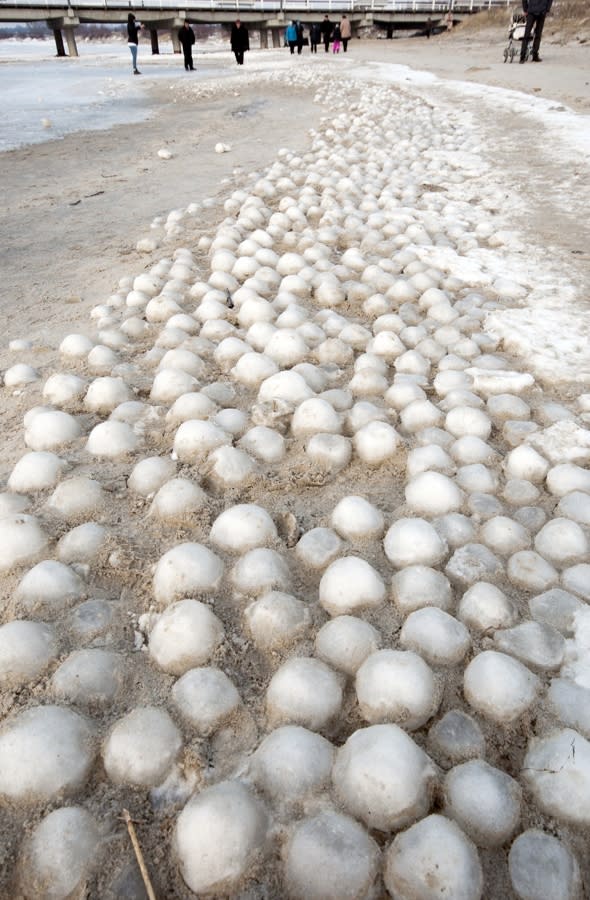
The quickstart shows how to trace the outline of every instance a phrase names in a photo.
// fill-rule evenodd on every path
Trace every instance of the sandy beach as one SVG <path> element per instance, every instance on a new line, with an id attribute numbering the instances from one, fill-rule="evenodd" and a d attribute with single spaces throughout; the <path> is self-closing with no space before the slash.
<path id="1" fill-rule="evenodd" d="M 197 78 L 151 79 L 147 45 L 141 47 L 147 119 L 2 153 L 1 187 L 3 456 L 0 530 L 3 610 L 0 625 L 0 762 L 10 774 L 0 781 L 0 897 L 142 898 L 146 895 L 121 815 L 132 812 L 158 898 L 331 896 L 312 880 L 316 870 L 343 870 L 347 855 L 359 853 L 351 898 L 422 897 L 394 868 L 406 854 L 396 835 L 438 813 L 460 824 L 463 854 L 441 897 L 516 898 L 530 867 L 510 852 L 518 836 L 536 829 L 557 840 L 572 871 L 558 870 L 563 896 L 583 898 L 590 889 L 587 837 L 590 790 L 590 666 L 587 642 L 590 562 L 590 364 L 589 47 L 551 21 L 544 38 L 542 66 L 503 64 L 507 28 L 463 29 L 430 39 L 352 40 L 345 56 L 253 50 L 240 70 L 228 51 L 206 60 L 217 77 Z M 382 722 L 399 724 L 433 766 L 423 798 L 388 825 L 378 825 L 333 768 L 289 801 L 270 786 L 259 759 L 262 742 L 281 725 L 296 724 L 327 739 L 339 759 L 354 734 Z M 412 718 L 413 691 L 399 701 L 363 696 L 356 672 L 319 647 L 318 632 L 339 613 L 371 625 L 378 637 L 356 668 L 389 649 L 425 660 L 433 688 L 425 707 Z M 35 754 L 17 760 L 16 726 L 29 711 L 55 704 L 75 713 L 89 731 L 62 752 L 88 757 L 82 776 L 53 787 L 35 787 Z M 249 800 L 229 799 L 244 863 L 225 864 L 207 881 L 207 826 L 177 826 L 188 799 L 225 783 L 246 785 Z M 154 650 L 158 615 L 190 597 L 218 616 L 223 639 L 197 662 L 163 663 Z M 173 692 L 180 676 L 206 665 L 222 670 L 238 691 L 240 701 L 210 729 L 191 720 Z M 297 696 L 322 693 L 324 683 L 290 687 L 273 708 L 267 692 L 278 671 L 298 657 L 321 659 L 340 701 L 324 719 L 299 711 Z M 466 686 L 465 669 L 490 651 L 519 665 L 531 699 L 492 709 L 479 682 Z M 59 878 L 38 835 L 40 823 L 64 805 L 89 813 L 87 844 L 67 855 Z M 474 758 L 494 768 L 500 813 L 465 811 L 448 778 Z M 130 729 L 129 746 L 163 761 L 156 773 L 134 775 L 130 758 L 114 761 L 113 731 L 134 709 L 164 710 L 170 721 Z M 45 623 L 52 635 L 45 663 L 13 661 L 1 629 L 21 619 Z M 158 587 L 158 566 L 165 554 L 190 543 L 213 553 L 222 573 L 191 582 L 192 562 L 169 563 L 184 586 Z M 302 876 L 297 842 L 302 824 L 334 813 L 361 824 L 333 847 L 319 825 L 316 856 Z M 215 532 L 221 515 L 242 503 L 259 506 L 272 520 L 264 537 L 243 543 Z M 76 674 L 83 687 L 59 687 L 59 672 L 76 653 L 114 654 L 112 688 L 104 676 Z M 386 539 L 396 522 L 423 521 L 445 548 L 429 557 L 420 540 L 404 560 Z M 289 614 L 297 626 L 274 621 L 275 637 L 257 632 L 251 608 L 271 591 L 297 598 Z M 151 504 L 170 477 L 192 482 L 200 498 L 169 517 Z M 55 584 L 22 585 L 39 560 L 58 560 L 81 581 L 70 593 Z M 17 463 L 30 451 L 56 453 L 62 467 L 37 488 L 32 473 L 15 480 Z M 411 567 L 438 573 L 451 599 L 438 601 L 433 580 L 415 584 L 428 599 L 404 598 L 395 578 Z M 410 616 L 428 607 L 450 618 L 440 642 L 404 632 Z M 350 605 L 323 580 L 337 558 L 361 559 L 371 570 L 350 575 Z M 467 612 L 465 594 L 484 581 L 497 588 L 503 613 Z M 185 448 L 177 435 L 193 419 L 216 427 L 210 452 Z M 124 424 L 131 444 L 120 451 L 88 437 L 112 418 Z M 12 531 L 28 515 L 44 532 L 38 551 L 22 549 Z M 119 401 L 88 401 L 89 385 L 111 375 L 123 384 Z M 157 456 L 171 464 L 167 477 L 132 481 L 137 462 Z M 282 438 L 276 460 L 245 439 L 256 425 Z M 89 349 L 61 345 L 72 334 L 113 352 L 109 362 L 90 364 Z M 238 369 L 244 352 L 269 357 L 266 379 Z M 299 366 L 301 385 L 265 393 L 266 382 Z M 546 741 L 556 734 L 577 748 L 573 757 L 543 756 Z M 186 390 L 156 387 L 158 369 L 181 371 Z M 175 412 L 179 396 L 203 395 L 203 415 Z M 319 528 L 332 531 L 334 551 L 321 542 L 305 550 L 300 538 Z M 258 261 L 251 269 L 211 263 L 215 252 Z M 457 712 L 466 735 L 449 739 L 438 726 Z M 239 567 L 249 550 L 274 550 L 274 561 Z M 351 495 L 373 507 L 340 516 L 333 511 Z M 312 437 L 339 438 L 322 459 L 309 451 Z M 58 485 L 79 477 L 80 498 L 55 498 Z M 47 430 L 35 427 L 35 417 L 59 409 L 75 422 L 47 419 Z M 555 589 L 554 611 L 541 614 L 533 600 Z M 396 385 L 423 406 L 407 414 L 408 400 L 386 393 Z M 452 622 L 464 632 L 464 649 L 450 650 Z M 358 434 L 376 422 L 388 425 L 379 438 Z M 9 374 L 18 363 L 33 367 L 30 380 Z M 75 383 L 45 387 L 59 373 L 76 376 Z M 439 865 L 420 850 L 413 869 Z M 268 282 L 243 286 L 264 265 Z M 309 421 L 295 411 L 317 398 Z M 569 684 L 578 701 L 554 699 Z M 237 447 L 241 456 L 225 460 L 219 448 Z M 424 472 L 445 479 L 421 489 Z M 164 354 L 188 355 L 166 368 Z M 579 778 L 579 810 L 569 793 Z M 84 505 L 89 481 L 98 500 Z M 547 787 L 535 768 L 556 776 Z M 384 591 L 369 597 L 372 576 Z M 515 634 L 525 623 L 542 631 Z M 73 534 L 89 522 L 97 531 Z"/>

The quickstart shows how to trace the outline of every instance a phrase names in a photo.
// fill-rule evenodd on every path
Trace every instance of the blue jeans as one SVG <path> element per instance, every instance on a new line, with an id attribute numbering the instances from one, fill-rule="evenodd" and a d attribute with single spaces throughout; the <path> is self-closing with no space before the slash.
<path id="1" fill-rule="evenodd" d="M 128 44 L 131 53 L 133 69 L 135 71 L 137 68 L 137 62 L 138 44 Z"/>

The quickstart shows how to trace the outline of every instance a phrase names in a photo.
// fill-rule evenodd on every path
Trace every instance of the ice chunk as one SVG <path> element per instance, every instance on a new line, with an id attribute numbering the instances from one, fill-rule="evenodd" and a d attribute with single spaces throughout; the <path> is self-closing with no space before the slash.
<path id="1" fill-rule="evenodd" d="M 401 651 L 386 649 L 371 653 L 357 671 L 355 684 L 358 701 L 363 718 L 372 724 L 387 721 L 396 721 L 410 731 L 422 726 L 435 712 L 440 701 L 440 693 L 432 671 L 420 656 L 410 651 Z"/>
<path id="2" fill-rule="evenodd" d="M 479 847 L 496 847 L 502 845 L 514 832 L 520 823 L 522 795 L 522 790 L 516 781 L 502 771 L 489 765 L 484 760 L 476 759 L 455 767 L 446 775 L 444 786 L 445 810 L 471 837 Z"/>
<path id="3" fill-rule="evenodd" d="M 149 638 L 149 654 L 162 671 L 180 676 L 189 669 L 203 664 L 209 661 L 224 637 L 223 625 L 214 613 L 204 604 L 191 598 L 173 604 L 158 618 L 152 628 Z"/>
<path id="4" fill-rule="evenodd" d="M 470 586 L 481 580 L 491 580 L 503 576 L 503 567 L 501 561 L 484 545 L 476 543 L 470 543 L 456 549 L 446 566 L 445 572 L 449 579 L 464 587 Z"/>
<path id="5" fill-rule="evenodd" d="M 57 641 L 53 628 L 44 623 L 21 620 L 13 620 L 0 627 L 0 689 L 6 690 L 19 688 L 36 679 L 46 670 L 57 655 Z"/>
<path id="6" fill-rule="evenodd" d="M 589 552 L 590 546 L 583 530 L 578 523 L 565 518 L 557 517 L 546 524 L 537 534 L 535 538 L 535 549 L 543 557 L 556 565 L 568 565 L 584 561 Z"/>
<path id="7" fill-rule="evenodd" d="M 494 640 L 498 649 L 516 657 L 526 664 L 543 669 L 555 669 L 560 667 L 565 653 L 565 641 L 561 634 L 549 625 L 536 622 L 525 622 L 512 628 L 495 632 Z"/>
<path id="8" fill-rule="evenodd" d="M 458 612 L 458 618 L 474 630 L 483 632 L 500 627 L 508 627 L 516 622 L 516 611 L 512 604 L 502 591 L 495 585 L 485 582 L 478 582 L 466 591 L 461 600 Z"/>
<path id="9" fill-rule="evenodd" d="M 105 742 L 103 750 L 103 762 L 108 777 L 116 784 L 131 785 L 137 787 L 155 787 L 163 782 L 173 765 L 182 747 L 182 738 L 180 732 L 168 714 L 163 710 L 150 706 L 135 708 L 115 724 Z"/>
<path id="10" fill-rule="evenodd" d="M 474 719 L 460 710 L 454 709 L 448 712 L 437 722 L 432 726 L 428 734 L 429 745 L 435 756 L 441 754 L 453 764 L 472 758 L 485 756 L 485 739 L 480 727 Z"/>
<path id="11" fill-rule="evenodd" d="M 289 594 L 278 591 L 271 591 L 247 607 L 245 611 L 245 618 L 249 629 L 258 647 L 267 650 L 276 650 L 283 646 L 291 644 L 305 633 L 312 621 L 310 612 L 305 603 Z"/>
<path id="12" fill-rule="evenodd" d="M 544 591 L 556 584 L 558 580 L 558 573 L 552 565 L 536 552 L 523 550 L 512 555 L 508 561 L 507 568 L 508 577 L 514 586 L 530 591 Z"/>
<path id="13" fill-rule="evenodd" d="M 562 724 L 578 731 L 587 738 L 590 738 L 590 689 L 566 678 L 557 678 L 552 680 L 547 695 L 547 700 Z"/>
<path id="14" fill-rule="evenodd" d="M 335 750 L 331 743 L 320 735 L 296 725 L 288 725 L 274 730 L 263 740 L 251 759 L 249 772 L 255 783 L 277 804 L 288 803 L 303 799 L 308 792 L 317 792 L 329 784 Z"/>
<path id="15" fill-rule="evenodd" d="M 429 522 L 420 518 L 402 518 L 393 523 L 385 535 L 383 543 L 386 556 L 398 568 L 414 565 L 432 566 L 442 561 L 448 551 L 446 542 Z"/>
<path id="16" fill-rule="evenodd" d="M 304 819 L 296 825 L 288 841 L 285 851 L 285 879 L 289 896 L 298 900 L 359 900 L 368 896 L 377 874 L 380 856 L 378 846 L 362 827 L 352 819 L 337 812 L 325 811 L 311 818 Z"/>
<path id="17" fill-rule="evenodd" d="M 163 607 L 177 599 L 205 592 L 210 592 L 216 589 L 224 571 L 224 567 L 220 559 L 205 546 L 195 543 L 184 543 L 174 547 L 162 556 L 156 567 L 154 575 L 154 592 L 156 600 Z"/>
<path id="18" fill-rule="evenodd" d="M 590 823 L 590 743 L 577 732 L 571 729 L 563 729 L 545 738 L 533 738 L 529 744 L 529 748 L 523 763 L 522 776 L 534 796 L 542 811 L 564 822 L 587 827 Z"/>
<path id="19" fill-rule="evenodd" d="M 522 900 L 577 900 L 581 890 L 581 878 L 578 863 L 567 847 L 555 837 L 537 829 L 529 829 L 517 837 L 511 847 L 508 860 L 510 877 L 515 894 Z"/>
<path id="20" fill-rule="evenodd" d="M 298 724 L 313 730 L 320 730 L 328 725 L 340 712 L 343 695 L 341 679 L 336 673 L 321 661 L 305 657 L 293 657 L 283 664 L 275 673 L 266 692 L 266 703 L 269 720 L 275 724 L 290 723 Z"/>
<path id="21" fill-rule="evenodd" d="M 330 615 L 347 614 L 363 608 L 373 608 L 381 606 L 385 600 L 386 590 L 385 585 L 380 576 L 372 566 L 363 559 L 356 557 L 344 557 L 336 560 L 327 568 L 322 577 L 319 587 L 319 602 Z"/>
<path id="22" fill-rule="evenodd" d="M 336 793 L 346 809 L 369 827 L 384 831 L 397 831 L 426 814 L 430 808 L 436 775 L 435 765 L 404 730 L 393 724 L 382 724 L 355 731 L 338 751 L 332 775 Z"/>
<path id="23" fill-rule="evenodd" d="M 443 897 L 455 900 L 480 900 L 483 893 L 483 874 L 477 851 L 474 845 L 455 823 L 440 815 L 430 815 L 395 838 L 385 855 L 384 881 L 390 896 L 410 899 L 433 900 Z"/>
<path id="24" fill-rule="evenodd" d="M 536 700 L 540 687 L 539 679 L 518 661 L 502 653 L 494 651 L 485 651 L 478 654 L 467 667 L 464 674 L 464 691 L 466 699 L 472 707 L 493 721 L 502 724 L 512 722 L 533 705 Z"/>
<path id="25" fill-rule="evenodd" d="M 574 614 L 586 606 L 580 600 L 571 594 L 559 588 L 555 588 L 529 599 L 529 608 L 533 619 L 551 626 L 567 637 L 572 634 L 574 625 Z"/>
<path id="26" fill-rule="evenodd" d="M 234 684 L 222 670 L 211 667 L 189 669 L 172 687 L 172 698 L 184 719 L 192 725 L 200 735 L 208 735 L 214 731 L 237 710 L 241 702 L 240 696 Z"/>
<path id="27" fill-rule="evenodd" d="M 400 643 L 402 647 L 417 652 L 432 665 L 455 665 L 463 659 L 469 649 L 471 643 L 469 634 L 466 628 L 452 616 L 438 608 L 426 607 L 411 613 L 406 620 L 400 635 Z"/>
<path id="28" fill-rule="evenodd" d="M 380 634 L 373 626 L 359 618 L 342 615 L 330 620 L 319 630 L 315 642 L 315 648 L 317 655 L 334 668 L 348 675 L 354 675 L 360 666 L 368 656 L 380 647 Z"/>
<path id="29" fill-rule="evenodd" d="M 254 504 L 241 504 L 229 508 L 222 512 L 214 522 L 210 532 L 210 540 L 222 549 L 233 552 L 242 553 L 254 548 L 265 546 L 277 539 L 277 532 L 273 520 L 265 509 Z"/>
<path id="30" fill-rule="evenodd" d="M 417 513 L 434 516 L 442 515 L 459 510 L 463 503 L 463 494 L 455 482 L 447 476 L 437 472 L 430 471 L 421 473 L 410 480 L 405 489 L 406 502 L 410 510 Z"/>
<path id="31" fill-rule="evenodd" d="M 383 534 L 384 522 L 382 512 L 362 497 L 354 495 L 350 495 L 345 497 L 337 504 L 332 513 L 331 520 L 332 527 L 343 537 L 351 541 L 373 537 L 379 537 Z"/>

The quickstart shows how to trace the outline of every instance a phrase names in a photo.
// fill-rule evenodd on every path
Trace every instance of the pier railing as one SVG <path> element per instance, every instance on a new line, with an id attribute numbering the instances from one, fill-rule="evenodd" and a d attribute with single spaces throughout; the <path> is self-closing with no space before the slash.
<path id="1" fill-rule="evenodd" d="M 126 0 L 57 0 L 0 0 L 0 8 L 11 9 L 29 8 L 42 9 L 97 9 L 118 11 L 122 10 L 139 9 L 158 11 L 187 10 L 236 11 L 240 10 L 265 13 L 293 10 L 324 10 L 376 11 L 394 13 L 439 13 L 451 10 L 457 13 L 468 13 L 510 7 L 515 0 Z"/>

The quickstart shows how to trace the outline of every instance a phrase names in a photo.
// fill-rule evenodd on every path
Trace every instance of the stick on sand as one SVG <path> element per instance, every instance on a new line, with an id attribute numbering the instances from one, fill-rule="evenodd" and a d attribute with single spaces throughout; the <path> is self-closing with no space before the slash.
<path id="1" fill-rule="evenodd" d="M 127 809 L 123 809 L 123 818 L 126 824 L 136 857 L 149 900 L 156 900 L 156 896 L 153 889 L 149 875 L 131 817 Z"/>

